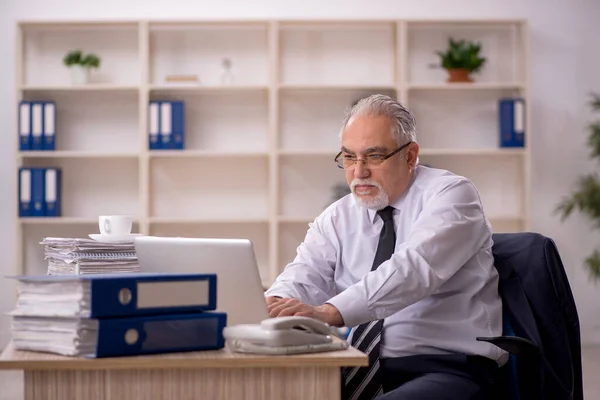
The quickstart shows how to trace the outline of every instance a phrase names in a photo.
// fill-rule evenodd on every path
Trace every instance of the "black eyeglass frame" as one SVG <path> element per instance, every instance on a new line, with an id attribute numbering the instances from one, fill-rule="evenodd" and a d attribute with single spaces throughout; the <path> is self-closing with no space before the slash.
<path id="1" fill-rule="evenodd" d="M 409 141 L 409 142 L 399 147 L 395 150 L 383 157 L 381 160 L 382 163 L 393 156 L 398 153 L 409 145 L 413 143 L 413 141 Z M 343 169 L 347 169 L 340 165 L 338 160 L 340 156 L 341 156 L 343 152 L 341 151 L 335 156 L 334 161 L 338 167 L 338 168 Z M 363 162 L 364 165 L 365 163 L 364 159 L 365 160 L 367 156 L 365 158 L 361 159 L 358 158 L 355 160 L 353 165 L 355 164 L 359 161 Z"/>

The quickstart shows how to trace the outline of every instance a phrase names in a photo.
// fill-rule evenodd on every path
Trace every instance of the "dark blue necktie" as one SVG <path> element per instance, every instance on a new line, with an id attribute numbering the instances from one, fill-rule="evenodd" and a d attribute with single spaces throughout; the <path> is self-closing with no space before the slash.
<path id="1" fill-rule="evenodd" d="M 381 339 L 381 331 L 384 320 L 376 320 L 359 325 L 353 332 L 350 345 L 367 354 L 369 359 L 369 365 L 365 367 L 352 367 L 344 370 L 344 385 L 342 391 L 342 399 L 355 400 L 372 399 L 382 393 L 382 382 L 379 370 L 379 350 Z M 393 207 L 389 206 L 377 212 L 384 222 L 383 228 L 380 233 L 379 242 L 372 267 L 373 271 L 382 263 L 390 258 L 394 252 L 396 239 L 393 220 Z"/>

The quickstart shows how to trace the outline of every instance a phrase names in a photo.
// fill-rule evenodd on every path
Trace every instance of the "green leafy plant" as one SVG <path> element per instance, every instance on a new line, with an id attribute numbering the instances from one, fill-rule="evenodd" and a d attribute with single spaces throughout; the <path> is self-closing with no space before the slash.
<path id="1" fill-rule="evenodd" d="M 81 64 L 85 67 L 92 68 L 98 68 L 100 65 L 100 59 L 97 55 L 93 54 L 88 54 L 81 60 Z"/>
<path id="2" fill-rule="evenodd" d="M 86 68 L 99 68 L 101 62 L 99 57 L 95 54 L 91 53 L 84 55 L 82 51 L 78 49 L 67 52 L 63 59 L 63 63 L 67 66 L 70 67 L 74 65 L 80 65 Z"/>
<path id="3" fill-rule="evenodd" d="M 450 37 L 448 41 L 448 48 L 444 51 L 439 51 L 435 52 L 440 56 L 442 67 L 448 70 L 457 69 L 465 69 L 471 72 L 478 72 L 485 64 L 487 60 L 485 57 L 480 56 L 481 44 L 474 42 L 469 42 L 463 39 L 459 40 Z"/>
<path id="4" fill-rule="evenodd" d="M 595 171 L 581 176 L 577 183 L 577 189 L 568 196 L 563 199 L 556 208 L 556 212 L 560 214 L 563 221 L 576 210 L 590 217 L 593 227 L 597 229 L 600 228 L 600 177 Z M 591 150 L 590 158 L 600 158 L 600 120 L 592 123 L 588 127 L 589 133 L 587 143 Z M 600 252 L 597 248 L 593 253 L 586 258 L 585 263 L 592 279 L 600 280 Z M 600 95 L 596 94 L 592 94 L 590 105 L 594 111 L 600 111 Z"/>

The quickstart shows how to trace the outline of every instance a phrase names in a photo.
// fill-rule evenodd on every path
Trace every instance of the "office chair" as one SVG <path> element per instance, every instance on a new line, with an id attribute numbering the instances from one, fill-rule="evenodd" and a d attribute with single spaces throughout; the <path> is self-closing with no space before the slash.
<path id="1" fill-rule="evenodd" d="M 570 287 L 557 248 L 552 240 L 536 233 L 525 232 L 521 233 L 501 233 L 493 235 L 494 244 L 492 249 L 496 268 L 500 276 L 499 289 L 503 304 L 504 330 L 502 337 L 480 337 L 476 340 L 490 342 L 510 353 L 509 362 L 503 367 L 507 380 L 505 389 L 508 398 L 512 400 L 527 399 L 561 399 L 578 400 L 583 399 L 580 334 L 579 319 Z"/>

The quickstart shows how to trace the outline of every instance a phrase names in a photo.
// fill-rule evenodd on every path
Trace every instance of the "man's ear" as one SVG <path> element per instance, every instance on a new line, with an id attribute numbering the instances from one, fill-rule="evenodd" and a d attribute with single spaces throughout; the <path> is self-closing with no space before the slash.
<path id="1" fill-rule="evenodd" d="M 419 150 L 419 146 L 418 143 L 414 142 L 408 146 L 406 154 L 407 154 L 406 159 L 409 169 L 412 170 L 415 168 L 417 162 Z"/>

